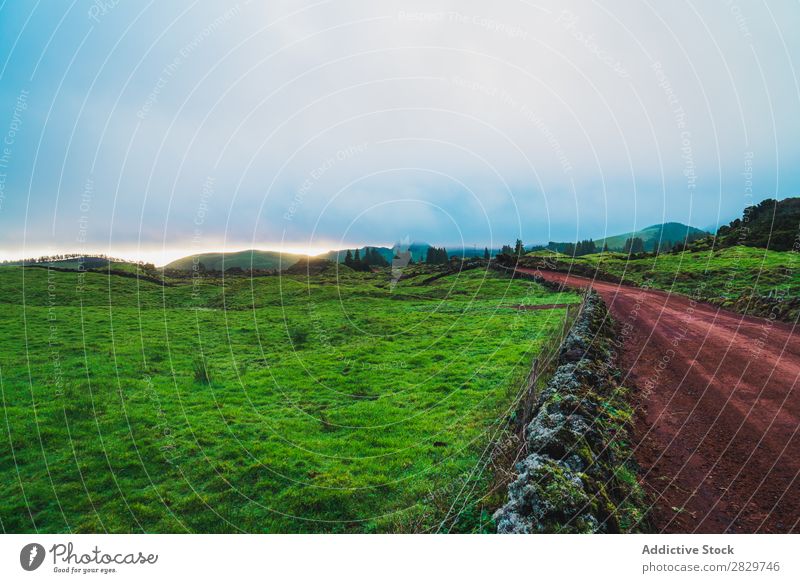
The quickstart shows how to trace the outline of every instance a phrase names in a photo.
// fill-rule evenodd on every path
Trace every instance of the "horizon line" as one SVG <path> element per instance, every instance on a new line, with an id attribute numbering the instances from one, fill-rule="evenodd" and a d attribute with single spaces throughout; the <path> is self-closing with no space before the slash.
<path id="1" fill-rule="evenodd" d="M 399 241 L 390 245 L 385 243 L 352 245 L 338 247 L 334 244 L 326 245 L 305 245 L 301 243 L 273 245 L 267 244 L 263 247 L 249 246 L 245 244 L 235 245 L 233 249 L 227 248 L 227 244 L 222 242 L 220 247 L 207 247 L 203 249 L 192 249 L 184 247 L 133 248 L 122 245 L 116 247 L 116 252 L 113 248 L 101 249 L 96 247 L 77 251 L 67 250 L 55 250 L 51 247 L 44 247 L 24 252 L 0 249 L 0 262 L 5 263 L 21 261 L 27 259 L 58 255 L 69 255 L 102 256 L 134 263 L 151 263 L 158 267 L 163 267 L 177 260 L 197 255 L 216 254 L 231 254 L 252 251 L 268 252 L 294 256 L 317 257 L 329 253 L 345 251 L 350 249 L 375 248 L 391 249 L 401 243 Z M 432 243 L 416 240 L 409 243 L 437 247 L 465 249 L 480 249 L 487 248 L 491 251 L 497 250 L 506 245 L 513 245 L 514 241 L 491 245 L 484 243 L 474 243 L 470 245 L 446 243 Z M 596 239 L 589 237 L 575 240 L 602 240 L 641 231 L 657 226 L 675 223 L 714 234 L 706 229 L 691 226 L 679 221 L 666 221 L 625 233 L 605 235 Z M 570 241 L 538 241 L 523 243 L 525 247 L 546 246 L 552 242 L 572 242 Z"/>

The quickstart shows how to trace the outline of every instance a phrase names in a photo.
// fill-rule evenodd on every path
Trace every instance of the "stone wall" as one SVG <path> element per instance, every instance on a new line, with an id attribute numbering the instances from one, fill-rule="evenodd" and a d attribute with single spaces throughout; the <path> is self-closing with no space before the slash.
<path id="1" fill-rule="evenodd" d="M 507 503 L 494 514 L 499 533 L 551 533 L 638 532 L 647 530 L 643 520 L 644 497 L 630 453 L 629 435 L 632 419 L 628 391 L 619 386 L 620 373 L 615 365 L 616 348 L 613 323 L 601 298 L 595 292 L 589 292 L 575 323 L 560 348 L 558 366 L 551 380 L 538 398 L 532 421 L 526 427 L 527 456 L 517 465 L 518 477 L 509 487 Z"/>

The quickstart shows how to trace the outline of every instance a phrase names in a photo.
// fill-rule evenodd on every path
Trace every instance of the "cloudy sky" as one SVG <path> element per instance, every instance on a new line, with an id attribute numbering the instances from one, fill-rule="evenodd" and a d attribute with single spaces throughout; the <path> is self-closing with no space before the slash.
<path id="1" fill-rule="evenodd" d="M 59 2 L 2 2 L 0 16 L 0 258 L 36 255 L 46 251 L 97 251 L 160 262 L 188 253 L 213 249 L 274 248 L 320 250 L 359 244 L 390 244 L 400 239 L 455 245 L 499 246 L 518 237 L 529 243 L 613 234 L 670 220 L 706 227 L 730 220 L 752 201 L 800 194 L 800 5 L 793 1 L 627 2 L 575 3 L 510 0 L 397 2 L 347 1 L 134 2 L 126 0 L 79 0 Z"/>

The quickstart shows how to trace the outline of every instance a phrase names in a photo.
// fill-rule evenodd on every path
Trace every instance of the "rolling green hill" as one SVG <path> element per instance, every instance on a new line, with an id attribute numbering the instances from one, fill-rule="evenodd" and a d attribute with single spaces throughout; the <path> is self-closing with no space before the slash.
<path id="1" fill-rule="evenodd" d="M 728 225 L 720 227 L 717 234 L 716 247 L 727 247 L 737 245 L 766 248 L 776 251 L 788 251 L 798 244 L 798 233 L 800 233 L 800 198 L 795 197 L 778 201 L 771 199 L 767 199 L 756 205 L 748 207 L 744 210 L 742 218 L 734 220 Z"/>
<path id="2" fill-rule="evenodd" d="M 268 270 L 284 269 L 289 267 L 305 256 L 301 255 L 259 250 L 245 250 L 245 251 L 226 253 L 207 253 L 183 257 L 168 264 L 163 268 L 185 271 L 191 271 L 196 263 L 201 263 L 206 271 L 222 271 L 234 268 L 239 268 L 245 270 L 255 269 Z"/>
<path id="3" fill-rule="evenodd" d="M 655 245 L 659 244 L 663 245 L 667 242 L 674 244 L 688 240 L 693 240 L 708 235 L 706 231 L 677 222 L 670 222 L 662 224 L 653 225 L 641 230 L 608 237 L 594 241 L 599 251 L 606 244 L 611 251 L 622 250 L 627 239 L 637 237 L 642 239 L 646 250 L 651 251 L 655 249 Z"/>
<path id="4" fill-rule="evenodd" d="M 693 248 L 680 252 L 653 254 L 632 258 L 622 253 L 597 253 L 574 258 L 563 254 L 544 251 L 531 253 L 520 259 L 519 264 L 525 267 L 568 272 L 581 276 L 619 282 L 630 285 L 650 287 L 684 294 L 737 312 L 795 322 L 800 316 L 800 255 L 796 252 L 781 252 L 741 245 L 714 249 L 701 249 Z"/>

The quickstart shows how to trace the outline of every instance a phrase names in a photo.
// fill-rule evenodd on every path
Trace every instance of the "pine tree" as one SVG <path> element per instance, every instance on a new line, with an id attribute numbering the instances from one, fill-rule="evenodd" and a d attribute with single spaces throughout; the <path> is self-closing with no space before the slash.
<path id="1" fill-rule="evenodd" d="M 485 260 L 489 260 L 491 258 L 490 253 L 488 247 L 486 247 L 484 251 L 484 258 Z"/>
<path id="2" fill-rule="evenodd" d="M 623 250 L 625 253 L 632 254 L 637 254 L 645 252 L 644 246 L 644 242 L 642 238 L 638 237 L 633 237 L 626 240 Z"/>
<path id="3" fill-rule="evenodd" d="M 344 264 L 349 267 L 352 267 L 353 261 L 353 257 L 351 252 L 348 248 L 344 261 Z"/>
<path id="4" fill-rule="evenodd" d="M 436 264 L 441 265 L 449 263 L 449 257 L 446 248 L 428 247 L 427 253 L 425 262 L 429 264 Z"/>
<path id="5" fill-rule="evenodd" d="M 375 250 L 375 264 L 381 267 L 388 267 L 391 265 L 390 264 L 382 254 L 376 249 Z"/>

